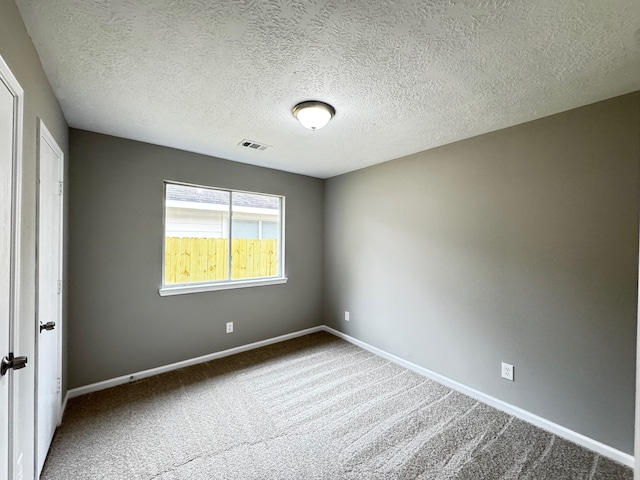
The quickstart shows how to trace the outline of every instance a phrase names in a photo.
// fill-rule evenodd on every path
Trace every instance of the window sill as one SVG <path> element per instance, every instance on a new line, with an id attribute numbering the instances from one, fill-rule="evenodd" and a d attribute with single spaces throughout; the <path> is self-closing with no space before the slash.
<path id="1" fill-rule="evenodd" d="M 287 283 L 288 278 L 284 277 L 277 278 L 255 279 L 251 280 L 215 283 L 193 284 L 170 286 L 164 286 L 159 289 L 159 296 L 167 296 L 187 294 L 214 291 L 263 286 L 281 284 Z"/>

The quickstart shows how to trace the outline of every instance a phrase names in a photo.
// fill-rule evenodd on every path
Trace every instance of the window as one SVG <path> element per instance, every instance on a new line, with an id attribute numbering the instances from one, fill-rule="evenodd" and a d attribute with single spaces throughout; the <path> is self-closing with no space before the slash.
<path id="1" fill-rule="evenodd" d="M 160 290 L 161 295 L 168 295 L 281 283 L 285 283 L 284 270 L 284 196 L 246 192 L 165 182 L 163 285 Z"/>

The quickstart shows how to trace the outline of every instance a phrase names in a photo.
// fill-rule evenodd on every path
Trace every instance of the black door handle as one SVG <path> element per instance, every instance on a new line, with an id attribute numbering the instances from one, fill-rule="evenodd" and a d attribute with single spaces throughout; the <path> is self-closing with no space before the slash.
<path id="1" fill-rule="evenodd" d="M 9 355 L 4 357 L 0 363 L 0 376 L 4 376 L 8 370 L 12 368 L 16 370 L 23 368 L 27 365 L 27 356 L 14 357 L 13 353 L 9 353 Z"/>
<path id="2" fill-rule="evenodd" d="M 56 324 L 52 321 L 43 324 L 41 322 L 39 327 L 41 332 L 44 330 L 50 331 L 54 329 Z"/>

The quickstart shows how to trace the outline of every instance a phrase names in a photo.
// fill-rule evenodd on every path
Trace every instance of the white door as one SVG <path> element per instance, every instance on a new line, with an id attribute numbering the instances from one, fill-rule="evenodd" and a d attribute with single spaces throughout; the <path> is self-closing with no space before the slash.
<path id="1" fill-rule="evenodd" d="M 16 220 L 19 216 L 19 203 L 21 181 L 20 169 L 22 106 L 23 92 L 4 61 L 0 57 L 0 363 L 1 367 L 0 384 L 0 480 L 13 478 L 13 383 L 14 368 L 25 366 L 14 362 L 12 349 L 13 345 L 14 328 L 16 327 L 18 289 L 19 251 L 19 234 Z M 26 364 L 26 358 L 19 359 Z"/>
<path id="2" fill-rule="evenodd" d="M 61 391 L 61 331 L 62 303 L 61 299 L 62 285 L 62 249 L 63 153 L 41 120 L 40 125 L 38 167 L 38 244 L 37 251 L 38 279 L 38 306 L 37 311 L 39 327 L 37 350 L 37 443 L 38 473 L 41 472 L 56 428 L 60 422 L 62 398 Z"/>
<path id="3" fill-rule="evenodd" d="M 9 252 L 11 241 L 12 168 L 13 160 L 12 148 L 13 138 L 13 104 L 14 98 L 3 82 L 0 82 L 0 226 L 0 252 Z M 10 322 L 11 276 L 10 259 L 8 255 L 0 254 L 0 357 L 6 356 L 10 351 Z M 10 374 L 0 376 L 0 469 L 0 478 L 8 478 L 9 448 L 9 438 Z"/>

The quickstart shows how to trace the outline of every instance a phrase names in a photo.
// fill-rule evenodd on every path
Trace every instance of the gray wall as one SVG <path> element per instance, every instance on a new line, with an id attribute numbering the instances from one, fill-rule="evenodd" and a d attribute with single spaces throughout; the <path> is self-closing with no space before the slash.
<path id="1" fill-rule="evenodd" d="M 23 453 L 23 478 L 33 478 L 34 453 L 33 449 L 34 401 L 36 321 L 35 315 L 36 227 L 36 163 L 38 131 L 38 120 L 42 118 L 68 159 L 68 129 L 61 110 L 45 75 L 37 54 L 13 0 L 0 0 L 0 53 L 25 92 L 23 135 L 23 167 L 21 227 L 22 235 L 20 265 L 22 275 L 21 282 L 20 321 L 16 335 L 15 354 L 28 356 L 30 360 L 27 368 L 18 372 L 15 376 L 17 396 L 17 434 L 16 457 Z M 66 300 L 63 300 L 63 309 L 66 316 Z"/>
<path id="2" fill-rule="evenodd" d="M 322 320 L 323 180 L 233 162 L 158 146 L 72 129 L 70 135 L 70 230 L 69 383 L 72 388 L 238 346 L 319 325 Z M 286 272 L 289 279 L 287 284 L 164 297 L 158 295 L 162 277 L 163 225 L 163 179 L 235 189 L 286 195 Z M 224 326 L 227 321 L 235 321 L 235 333 L 226 335 Z"/>
<path id="3" fill-rule="evenodd" d="M 638 164 L 640 156 L 640 93 L 635 93 L 329 179 L 325 186 L 325 270 L 326 304 L 325 323 L 346 333 L 424 367 L 618 449 L 633 455 L 638 245 Z M 515 365 L 515 383 L 500 378 L 500 361 Z M 344 310 L 351 312 L 351 322 L 344 322 Z"/>

